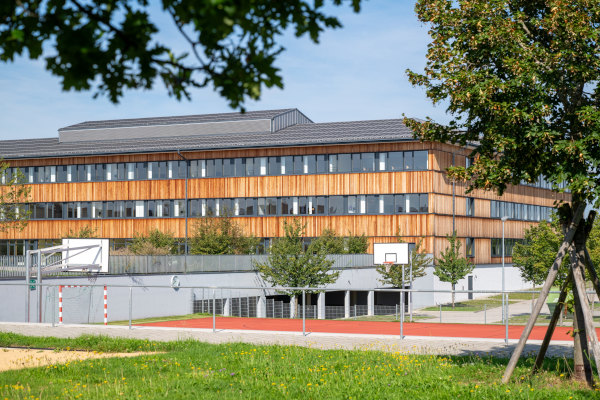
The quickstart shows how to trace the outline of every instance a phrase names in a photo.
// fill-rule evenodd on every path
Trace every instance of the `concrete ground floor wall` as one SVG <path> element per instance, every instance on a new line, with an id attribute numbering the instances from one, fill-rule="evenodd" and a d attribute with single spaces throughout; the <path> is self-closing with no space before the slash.
<path id="1" fill-rule="evenodd" d="M 58 322 L 58 289 L 55 285 L 76 286 L 63 289 L 63 323 L 101 323 L 103 319 L 103 285 L 108 286 L 108 321 L 128 320 L 130 311 L 129 307 L 131 298 L 131 312 L 134 319 L 187 314 L 192 313 L 194 301 L 202 299 L 224 299 L 248 297 L 266 298 L 279 295 L 254 272 L 234 273 L 205 273 L 177 275 L 181 286 L 213 287 L 240 287 L 257 289 L 234 289 L 184 288 L 176 289 L 172 287 L 173 274 L 155 275 L 143 275 L 99 276 L 93 281 L 86 277 L 52 278 L 44 279 L 43 284 L 52 286 L 30 290 L 23 280 L 0 280 L 0 322 L 37 322 L 40 314 L 37 304 L 41 299 L 41 318 L 43 322 Z M 331 290 L 338 289 L 328 295 L 314 295 L 307 299 L 307 304 L 316 304 L 319 310 L 328 305 L 360 305 L 393 304 L 399 297 L 398 293 L 368 292 L 363 289 L 391 287 L 380 282 L 381 277 L 374 268 L 342 269 L 337 283 L 327 286 Z M 450 302 L 451 293 L 437 292 L 451 290 L 451 284 L 440 281 L 433 273 L 433 267 L 428 267 L 425 276 L 415 280 L 413 289 L 423 291 L 413 294 L 413 309 Z M 470 275 L 457 283 L 456 290 L 486 290 L 501 291 L 502 265 L 478 265 Z M 530 284 L 521 279 L 518 269 L 507 264 L 505 271 L 506 290 L 520 290 L 530 288 Z M 456 295 L 457 300 L 464 300 L 469 296 L 465 293 Z M 27 314 L 27 295 L 30 299 L 29 318 Z M 486 295 L 473 293 L 474 298 Z"/>

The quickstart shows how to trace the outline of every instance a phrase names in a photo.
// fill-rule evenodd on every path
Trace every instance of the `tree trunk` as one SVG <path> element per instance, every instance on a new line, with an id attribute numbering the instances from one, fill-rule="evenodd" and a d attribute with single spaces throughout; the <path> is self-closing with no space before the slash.
<path id="1" fill-rule="evenodd" d="M 456 284 L 452 283 L 452 291 L 451 295 L 452 309 L 456 308 L 455 307 L 455 285 Z"/>

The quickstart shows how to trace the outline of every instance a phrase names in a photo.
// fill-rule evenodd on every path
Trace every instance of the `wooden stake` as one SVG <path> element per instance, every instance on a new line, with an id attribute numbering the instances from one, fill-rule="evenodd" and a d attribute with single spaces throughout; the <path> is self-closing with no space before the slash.
<path id="1" fill-rule="evenodd" d="M 579 258 L 573 253 L 572 260 L 573 278 L 577 292 L 573 294 L 579 297 L 579 303 L 583 316 L 586 336 L 586 340 L 591 344 L 590 348 L 592 351 L 596 364 L 597 369 L 600 368 L 600 346 L 596 331 L 593 325 L 593 320 L 588 299 L 586 295 L 585 284 L 582 271 L 582 266 L 579 262 Z"/>
<path id="2" fill-rule="evenodd" d="M 559 269 L 566 252 L 570 247 L 572 243 L 578 226 L 583 216 L 585 205 L 580 203 L 566 231 L 564 239 L 558 251 L 557 256 L 548 274 L 548 276 L 542 288 L 541 292 L 523 332 L 507 366 L 502 379 L 502 383 L 508 383 L 525 346 L 527 340 L 532 330 L 536 320 L 545 302 L 549 292 L 556 278 Z"/>
<path id="3" fill-rule="evenodd" d="M 589 254 L 587 247 L 583 250 L 585 250 L 586 266 L 587 271 L 590 279 L 598 297 L 600 300 L 600 282 L 594 265 Z"/>
<path id="4" fill-rule="evenodd" d="M 569 274 L 561 289 L 557 304 L 554 311 L 550 322 L 543 341 L 538 354 L 536 358 L 534 366 L 532 370 L 532 374 L 535 374 L 541 367 L 551 340 L 553 334 L 558 321 L 562 312 L 568 291 L 569 286 L 571 281 L 571 274 Z"/>

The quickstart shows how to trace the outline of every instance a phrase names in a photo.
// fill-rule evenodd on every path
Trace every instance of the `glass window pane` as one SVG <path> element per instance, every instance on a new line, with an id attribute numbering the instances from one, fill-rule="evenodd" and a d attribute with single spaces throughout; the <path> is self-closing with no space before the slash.
<path id="1" fill-rule="evenodd" d="M 342 196 L 331 196 L 330 195 L 329 200 L 328 209 L 329 207 L 328 214 L 331 215 L 339 215 L 344 213 L 344 197 Z"/>
<path id="2" fill-rule="evenodd" d="M 246 175 L 246 171 L 245 158 L 236 158 L 235 161 L 235 176 L 238 177 L 243 177 Z"/>
<path id="3" fill-rule="evenodd" d="M 428 194 L 421 194 L 419 195 L 420 199 L 420 203 L 419 212 L 423 213 L 427 213 L 428 211 Z"/>
<path id="4" fill-rule="evenodd" d="M 319 196 L 315 198 L 316 202 L 316 214 L 320 215 L 324 215 L 326 211 L 326 200 L 327 200 L 325 196 Z"/>
<path id="5" fill-rule="evenodd" d="M 281 173 L 281 165 L 280 167 L 281 161 L 281 157 L 269 157 L 268 160 L 268 175 L 274 176 L 276 175 L 280 175 Z"/>
<path id="6" fill-rule="evenodd" d="M 351 155 L 352 163 L 352 172 L 360 172 L 361 170 L 361 154 L 359 153 L 354 153 Z"/>
<path id="7" fill-rule="evenodd" d="M 322 174 L 323 173 L 327 173 L 328 168 L 328 164 L 327 155 L 323 154 L 321 154 L 316 156 L 316 173 Z"/>
<path id="8" fill-rule="evenodd" d="M 256 174 L 254 170 L 254 158 L 247 158 L 245 159 L 246 169 L 246 176 L 255 176 Z"/>
<path id="9" fill-rule="evenodd" d="M 379 212 L 379 196 L 377 195 L 370 195 L 366 196 L 366 206 L 367 208 L 366 213 L 369 214 L 378 214 Z"/>
<path id="10" fill-rule="evenodd" d="M 337 172 L 341 173 L 345 173 L 353 171 L 352 170 L 352 162 L 351 155 L 349 154 L 339 154 L 338 156 L 338 160 L 337 164 L 338 166 L 338 170 Z"/>
<path id="11" fill-rule="evenodd" d="M 413 152 L 411 151 L 406 151 L 408 152 L 404 152 L 404 170 L 412 170 L 414 169 L 413 158 Z"/>
<path id="12" fill-rule="evenodd" d="M 266 199 L 264 198 L 258 198 L 258 215 L 265 215 L 266 213 Z"/>
<path id="13" fill-rule="evenodd" d="M 230 177 L 234 176 L 235 170 L 235 159 L 223 159 L 223 176 L 226 177 Z"/>
<path id="14" fill-rule="evenodd" d="M 394 195 L 382 195 L 380 196 L 383 201 L 383 213 L 386 214 L 391 215 L 389 214 L 394 214 L 394 210 L 395 206 L 394 201 Z"/>
<path id="15" fill-rule="evenodd" d="M 348 196 L 347 199 L 348 203 L 348 207 L 347 210 L 349 214 L 354 214 L 358 213 L 357 203 L 357 199 L 356 196 Z"/>
<path id="16" fill-rule="evenodd" d="M 330 154 L 329 157 L 329 171 L 330 173 L 334 173 L 338 172 L 338 155 L 336 154 Z"/>
<path id="17" fill-rule="evenodd" d="M 403 165 L 404 161 L 403 152 L 389 152 L 388 155 L 387 166 L 387 170 L 390 171 L 402 171 L 403 169 Z"/>
<path id="18" fill-rule="evenodd" d="M 409 194 L 405 196 L 407 196 L 409 200 L 409 212 L 411 213 L 415 213 L 419 212 L 420 202 L 419 195 L 417 194 Z"/>
<path id="19" fill-rule="evenodd" d="M 288 197 L 283 197 L 280 199 L 281 207 L 281 215 L 288 215 L 292 214 L 292 208 L 293 210 L 292 203 L 292 198 Z"/>
<path id="20" fill-rule="evenodd" d="M 270 197 L 266 199 L 266 215 L 277 215 L 277 198 L 275 197 Z"/>
<path id="21" fill-rule="evenodd" d="M 298 214 L 300 215 L 304 215 L 308 214 L 308 198 L 306 197 L 299 197 L 298 200 Z"/>
<path id="22" fill-rule="evenodd" d="M 304 157 L 304 165 L 305 163 L 304 173 L 313 174 L 315 174 L 317 166 L 316 165 L 316 156 L 314 155 L 307 155 L 305 156 Z"/>
<path id="23" fill-rule="evenodd" d="M 251 216 L 255 215 L 256 211 L 256 207 L 257 199 L 255 198 L 247 198 L 246 201 L 246 214 L 247 216 Z"/>
<path id="24" fill-rule="evenodd" d="M 375 153 L 362 153 L 361 156 L 362 168 L 362 172 L 371 172 L 375 171 Z"/>
<path id="25" fill-rule="evenodd" d="M 294 168 L 294 174 L 303 174 L 304 172 L 304 161 L 303 156 L 293 156 Z"/>
<path id="26" fill-rule="evenodd" d="M 417 151 L 413 152 L 413 169 L 416 170 L 427 170 L 428 165 L 428 152 L 426 151 Z"/>

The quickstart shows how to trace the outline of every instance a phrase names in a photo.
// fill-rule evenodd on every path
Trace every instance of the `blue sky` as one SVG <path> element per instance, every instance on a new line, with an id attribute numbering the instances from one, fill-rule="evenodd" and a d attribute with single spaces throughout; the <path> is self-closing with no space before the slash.
<path id="1" fill-rule="evenodd" d="M 427 99 L 423 90 L 409 85 L 405 72 L 407 68 L 423 70 L 428 39 L 427 28 L 418 22 L 414 13 L 412 1 L 386 0 L 372 0 L 364 3 L 362 11 L 356 15 L 347 7 L 332 9 L 344 24 L 343 28 L 325 33 L 317 46 L 306 38 L 297 39 L 291 34 L 283 37 L 280 42 L 288 49 L 280 57 L 277 64 L 282 70 L 285 88 L 265 91 L 261 101 L 247 103 L 247 110 L 296 107 L 316 122 L 321 122 L 397 118 L 404 114 L 421 118 L 428 116 L 442 122 L 447 121 L 443 106 L 434 107 Z M 227 105 L 211 88 L 193 91 L 192 101 L 171 99 L 160 85 L 149 91 L 129 91 L 117 106 L 103 98 L 93 99 L 91 92 L 62 92 L 58 79 L 45 71 L 43 60 L 19 59 L 13 63 L 0 65 L 0 117 L 1 121 L 0 140 L 57 136 L 57 128 L 88 120 L 197 114 L 232 111 Z M 163 40 L 170 43 L 177 39 L 174 29 L 165 17 L 159 20 Z"/>

